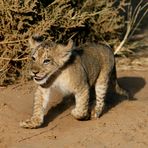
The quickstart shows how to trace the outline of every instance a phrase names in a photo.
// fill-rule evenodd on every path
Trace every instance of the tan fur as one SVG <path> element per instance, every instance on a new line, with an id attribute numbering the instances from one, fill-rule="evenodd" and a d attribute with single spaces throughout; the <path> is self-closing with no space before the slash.
<path id="1" fill-rule="evenodd" d="M 76 102 L 75 108 L 72 110 L 71 114 L 77 119 L 87 119 L 89 116 L 89 102 L 90 88 L 95 85 L 96 97 L 96 103 L 94 113 L 92 116 L 98 118 L 102 113 L 104 106 L 104 100 L 107 90 L 109 84 L 112 77 L 114 76 L 113 83 L 112 83 L 115 90 L 117 90 L 120 94 L 127 95 L 126 91 L 119 87 L 116 79 L 115 68 L 114 56 L 111 50 L 107 47 L 101 44 L 97 44 L 93 43 L 79 47 L 74 47 L 71 39 L 66 46 L 60 44 L 56 44 L 50 41 L 38 42 L 32 37 L 29 42 L 30 42 L 31 48 L 33 48 L 32 52 L 32 59 L 31 74 L 33 77 L 34 81 L 38 84 L 38 88 L 35 94 L 33 116 L 28 120 L 20 123 L 20 127 L 31 128 L 36 128 L 40 126 L 43 122 L 44 115 L 44 111 L 50 98 L 51 88 L 55 87 L 65 94 L 65 95 L 70 94 L 74 94 Z"/>

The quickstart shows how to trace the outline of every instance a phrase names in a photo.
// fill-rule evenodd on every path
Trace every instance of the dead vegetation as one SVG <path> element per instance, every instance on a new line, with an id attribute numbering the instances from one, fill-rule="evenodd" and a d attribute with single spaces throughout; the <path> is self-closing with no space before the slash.
<path id="1" fill-rule="evenodd" d="M 74 40 L 77 45 L 84 43 L 88 41 L 101 41 L 108 45 L 112 47 L 116 47 L 120 45 L 120 41 L 123 37 L 123 33 L 126 27 L 126 13 L 125 9 L 128 4 L 125 0 L 116 1 L 112 0 L 56 0 L 52 1 L 38 0 L 1 0 L 0 3 L 0 85 L 10 84 L 19 80 L 24 81 L 28 79 L 29 60 L 29 56 L 30 50 L 27 45 L 28 39 L 32 34 L 37 33 L 45 38 L 61 43 L 65 43 L 70 37 Z"/>

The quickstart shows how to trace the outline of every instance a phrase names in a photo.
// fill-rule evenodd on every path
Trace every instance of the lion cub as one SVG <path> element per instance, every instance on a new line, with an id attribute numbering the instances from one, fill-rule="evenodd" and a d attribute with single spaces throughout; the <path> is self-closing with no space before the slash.
<path id="1" fill-rule="evenodd" d="M 101 114 L 103 110 L 104 106 L 104 99 L 109 85 L 112 84 L 113 89 L 118 93 L 122 95 L 128 96 L 127 92 L 118 86 L 116 78 L 114 55 L 111 49 L 106 46 L 99 44 L 92 43 L 88 45 L 84 45 L 80 47 L 75 47 L 71 39 L 65 47 L 65 45 L 57 44 L 53 42 L 48 41 L 38 42 L 38 37 L 34 35 L 29 41 L 30 45 L 32 49 L 32 59 L 31 74 L 33 77 L 33 79 L 38 86 L 35 94 L 34 103 L 33 115 L 32 115 L 31 119 L 25 121 L 20 123 L 20 126 L 26 128 L 36 128 L 40 126 L 43 122 L 44 115 L 44 111 L 50 98 L 51 88 L 55 87 L 57 88 L 66 95 L 70 94 L 74 94 L 75 98 L 75 107 L 71 113 L 75 118 L 79 120 L 84 119 L 88 119 L 89 115 L 89 103 L 90 89 L 93 85 L 95 88 L 96 96 L 96 100 L 94 112 L 91 116 L 98 118 Z"/>

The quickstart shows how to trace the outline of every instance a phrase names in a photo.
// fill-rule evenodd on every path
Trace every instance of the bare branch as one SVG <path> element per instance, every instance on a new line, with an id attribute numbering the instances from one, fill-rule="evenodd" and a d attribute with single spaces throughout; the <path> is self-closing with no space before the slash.
<path id="1" fill-rule="evenodd" d="M 142 0 L 137 4 L 137 5 L 134 11 L 132 13 L 132 9 L 131 2 L 130 0 L 130 5 L 128 7 L 128 18 L 127 29 L 123 39 L 120 43 L 118 47 L 116 48 L 114 53 L 115 55 L 118 54 L 118 53 L 121 49 L 125 43 L 125 42 L 129 41 L 128 40 L 134 33 L 143 19 L 146 15 L 148 11 L 148 9 L 144 12 L 142 16 L 138 21 L 137 23 L 137 17 L 138 19 L 139 15 L 143 9 L 147 7 L 148 3 L 148 2 L 142 6 L 141 7 L 142 1 Z"/>

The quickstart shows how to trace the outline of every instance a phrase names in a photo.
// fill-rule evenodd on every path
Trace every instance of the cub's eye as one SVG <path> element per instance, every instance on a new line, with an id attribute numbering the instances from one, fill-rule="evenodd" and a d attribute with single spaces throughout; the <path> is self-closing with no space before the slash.
<path id="1" fill-rule="evenodd" d="M 45 59 L 43 62 L 43 64 L 49 64 L 51 60 L 49 59 Z"/>
<path id="2" fill-rule="evenodd" d="M 35 57 L 31 57 L 33 61 L 35 61 Z"/>

